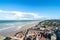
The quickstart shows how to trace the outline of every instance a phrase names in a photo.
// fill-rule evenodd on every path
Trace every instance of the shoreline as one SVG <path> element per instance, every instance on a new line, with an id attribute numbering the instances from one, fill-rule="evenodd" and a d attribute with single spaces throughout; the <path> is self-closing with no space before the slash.
<path id="1" fill-rule="evenodd" d="M 8 28 L 9 29 L 0 30 L 0 35 L 5 36 L 11 36 L 12 33 L 12 35 L 22 30 L 25 30 L 34 26 L 38 24 L 40 22 L 36 21 L 33 21 L 35 22 L 30 22 L 18 27 Z M 29 26 L 29 27 L 28 28 L 28 26 Z"/>
<path id="2" fill-rule="evenodd" d="M 11 28 L 14 28 L 15 26 L 11 27 L 8 27 L 0 29 L 0 31 Z M 31 22 L 26 22 L 26 24 L 18 26 L 19 27 L 21 27 L 26 25 L 30 23 L 33 23 Z M 36 22 L 35 20 L 34 22 Z M 18 21 L 17 23 L 19 23 Z M 22 22 L 21 21 L 21 23 L 22 23 Z"/>

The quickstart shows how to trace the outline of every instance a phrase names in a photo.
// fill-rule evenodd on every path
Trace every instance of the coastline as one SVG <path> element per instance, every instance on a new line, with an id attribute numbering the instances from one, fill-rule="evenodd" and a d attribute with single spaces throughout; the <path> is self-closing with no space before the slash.
<path id="1" fill-rule="evenodd" d="M 14 27 L 6 29 L 0 31 L 0 35 L 2 35 L 4 37 L 8 37 L 6 36 L 10 37 L 14 35 L 14 34 L 23 30 L 25 30 L 32 27 L 36 26 L 39 22 L 37 21 L 33 21 L 35 22 L 31 22 L 27 23 L 24 25 L 18 27 Z M 0 36 L 0 37 L 1 37 L 2 36 Z"/>

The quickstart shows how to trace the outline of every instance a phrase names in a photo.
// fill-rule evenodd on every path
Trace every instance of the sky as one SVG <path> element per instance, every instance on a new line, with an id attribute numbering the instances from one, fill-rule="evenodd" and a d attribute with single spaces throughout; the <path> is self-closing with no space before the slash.
<path id="1" fill-rule="evenodd" d="M 58 0 L 0 0 L 0 20 L 34 20 L 47 19 L 60 19 L 60 1 Z"/>

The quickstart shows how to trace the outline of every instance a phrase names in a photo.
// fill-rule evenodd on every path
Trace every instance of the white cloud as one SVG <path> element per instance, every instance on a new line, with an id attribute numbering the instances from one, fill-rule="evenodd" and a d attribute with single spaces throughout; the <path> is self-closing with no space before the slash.
<path id="1" fill-rule="evenodd" d="M 3 20 L 1 19 L 6 20 L 36 20 L 44 18 L 48 19 L 47 18 L 49 17 L 43 16 L 41 16 L 35 13 L 30 13 L 22 12 L 14 11 L 10 11 L 0 10 L 0 20 Z"/>

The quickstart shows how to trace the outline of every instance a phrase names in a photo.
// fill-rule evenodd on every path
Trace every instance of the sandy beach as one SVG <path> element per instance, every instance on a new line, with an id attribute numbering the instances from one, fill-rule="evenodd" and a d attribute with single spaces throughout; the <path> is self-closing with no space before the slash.
<path id="1" fill-rule="evenodd" d="M 23 30 L 25 30 L 32 27 L 36 26 L 39 22 L 37 21 L 33 22 L 26 23 L 25 25 L 23 25 L 18 27 L 14 27 L 6 29 L 0 31 L 0 39 L 3 37 L 9 37 L 14 36 L 14 34 Z"/>

